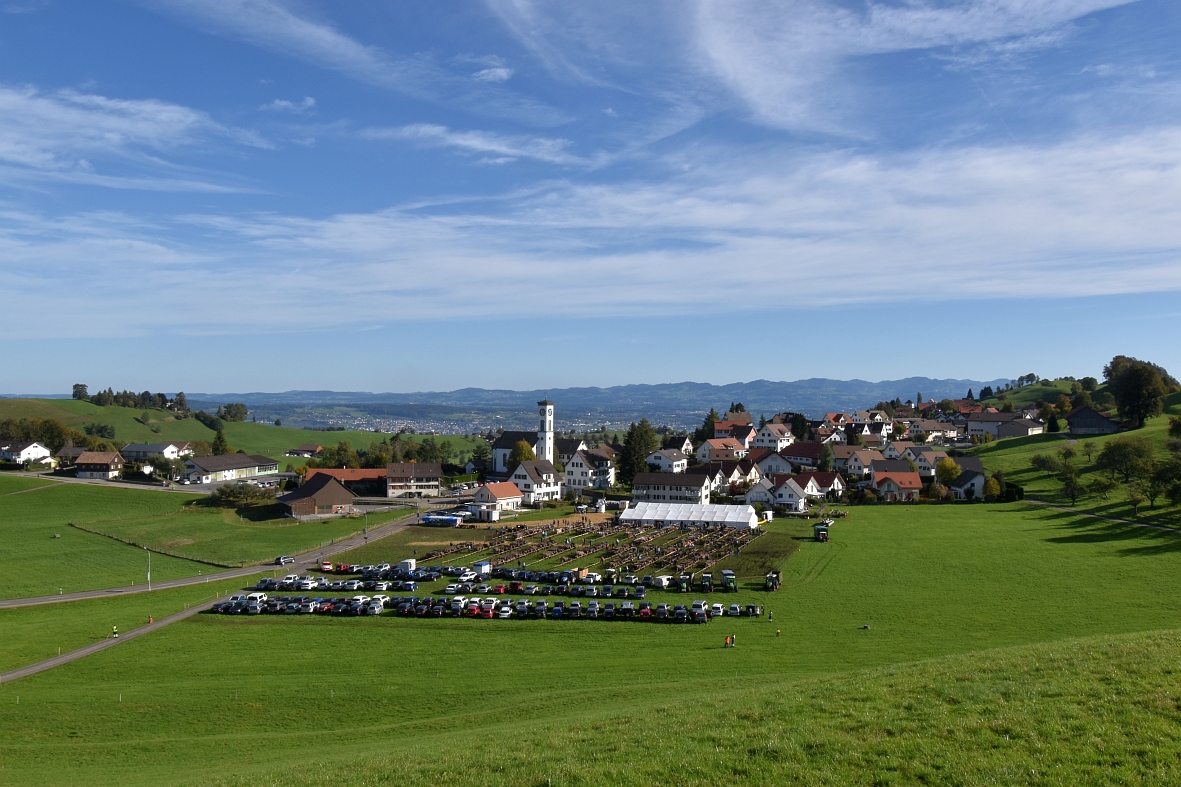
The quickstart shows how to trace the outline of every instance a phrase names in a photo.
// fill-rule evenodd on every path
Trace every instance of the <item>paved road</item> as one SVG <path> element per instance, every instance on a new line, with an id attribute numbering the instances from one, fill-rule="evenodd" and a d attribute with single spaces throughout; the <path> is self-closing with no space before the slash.
<path id="1" fill-rule="evenodd" d="M 359 535 L 326 547 L 317 549 L 295 556 L 296 563 L 282 567 L 269 564 L 232 569 L 198 576 L 153 583 L 152 590 L 161 590 L 243 578 L 274 570 L 297 573 L 317 567 L 321 560 L 361 546 L 369 541 L 388 536 L 416 523 L 415 517 L 411 516 L 389 524 L 371 528 L 366 535 Z M 118 588 L 93 590 L 74 593 L 28 598 L 0 600 L 0 609 L 23 607 L 92 599 L 147 592 L 146 584 Z"/>
<path id="2" fill-rule="evenodd" d="M 1033 499 L 1026 499 L 1026 502 L 1048 509 L 1106 521 L 1114 522 L 1144 528 L 1181 533 L 1181 529 L 1170 527 L 1099 515 L 1091 513 L 1078 511 L 1074 509 L 1055 505 L 1046 502 Z"/>
<path id="3" fill-rule="evenodd" d="M 170 624 L 192 616 L 212 606 L 218 599 L 213 599 L 158 621 L 122 633 L 118 639 L 108 638 L 58 656 L 7 672 L 0 675 L 0 684 L 13 680 L 29 676 L 82 658 L 151 632 Z"/>

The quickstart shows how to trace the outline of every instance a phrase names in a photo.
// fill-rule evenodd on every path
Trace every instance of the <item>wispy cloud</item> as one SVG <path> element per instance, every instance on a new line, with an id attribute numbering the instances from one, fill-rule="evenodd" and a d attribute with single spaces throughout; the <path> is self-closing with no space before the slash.
<path id="1" fill-rule="evenodd" d="M 738 157 L 724 150 L 701 151 L 712 163 L 663 182 L 558 184 L 490 206 L 392 209 L 317 219 L 275 215 L 191 215 L 150 227 L 130 220 L 0 218 L 0 256 L 12 262 L 0 276 L 18 325 L 64 297 L 49 281 L 72 280 L 78 293 L 90 293 L 89 280 L 111 297 L 110 331 L 150 331 L 147 318 L 129 306 L 151 293 L 167 292 L 167 307 L 193 315 L 193 330 L 223 331 L 238 326 L 263 328 L 295 309 L 324 326 L 388 319 L 432 319 L 512 316 L 526 291 L 535 315 L 690 315 L 705 307 L 746 311 L 749 302 L 719 303 L 715 289 L 701 286 L 722 277 L 731 288 L 757 294 L 761 303 L 793 304 L 803 293 L 810 305 L 1002 298 L 1045 298 L 1181 290 L 1181 128 L 1110 139 L 1089 137 L 1049 146 L 981 147 L 875 156 L 842 151 L 806 155 L 785 151 Z M 126 241 L 139 254 L 162 253 L 177 263 L 146 274 L 122 252 Z M 225 291 L 222 278 L 231 270 L 239 286 Z M 263 286 L 269 294 L 264 301 L 253 296 Z"/>
<path id="2" fill-rule="evenodd" d="M 304 97 L 301 101 L 295 102 L 283 99 L 276 99 L 266 104 L 261 105 L 259 109 L 268 111 L 287 112 L 298 114 L 302 114 L 310 112 L 314 110 L 316 106 L 316 102 L 314 98 L 310 97 Z"/>
<path id="3" fill-rule="evenodd" d="M 252 147 L 269 147 L 269 143 L 252 131 L 223 126 L 201 111 L 157 100 L 126 100 L 69 90 L 44 93 L 29 87 L 0 87 L 0 161 L 11 179 L 40 178 L 130 188 L 162 188 L 172 190 L 219 190 L 226 187 L 203 183 L 190 172 L 178 178 L 181 170 L 158 158 L 159 154 L 219 138 Z M 100 172 L 102 162 L 117 159 L 140 168 L 136 173 L 115 175 Z"/>
<path id="4" fill-rule="evenodd" d="M 413 124 L 395 128 L 376 128 L 364 129 L 361 133 L 365 138 L 377 140 L 402 140 L 433 147 L 452 148 L 466 153 L 491 154 L 497 157 L 484 163 L 506 163 L 520 158 L 524 158 L 556 164 L 587 165 L 591 161 L 569 153 L 567 149 L 571 143 L 566 139 L 531 136 L 510 136 L 487 131 L 456 131 L 440 125 L 428 124 Z"/>
<path id="5" fill-rule="evenodd" d="M 495 67 L 479 70 L 472 75 L 477 80 L 485 82 L 504 82 L 510 79 L 514 73 L 512 69 L 505 67 Z"/>

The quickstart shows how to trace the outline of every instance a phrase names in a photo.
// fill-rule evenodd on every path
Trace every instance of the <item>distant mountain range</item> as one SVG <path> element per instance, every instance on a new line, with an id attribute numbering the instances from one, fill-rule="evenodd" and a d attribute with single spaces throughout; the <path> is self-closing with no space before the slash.
<path id="1" fill-rule="evenodd" d="M 307 391 L 228 393 L 187 393 L 190 402 L 213 403 L 243 402 L 250 408 L 269 405 L 386 405 L 375 410 L 391 414 L 467 412 L 531 411 L 537 401 L 547 398 L 556 402 L 558 412 L 589 414 L 598 412 L 648 414 L 706 412 L 711 406 L 721 411 L 732 402 L 742 402 L 750 412 L 770 414 L 791 410 L 817 416 L 827 411 L 865 409 L 880 401 L 913 399 L 920 391 L 925 398 L 958 398 L 987 385 L 1004 385 L 1008 379 L 986 381 L 914 377 L 879 382 L 817 378 L 788 382 L 761 380 L 723 385 L 691 382 L 521 391 L 495 389 L 467 388 L 446 392 L 381 393 L 361 392 Z"/>

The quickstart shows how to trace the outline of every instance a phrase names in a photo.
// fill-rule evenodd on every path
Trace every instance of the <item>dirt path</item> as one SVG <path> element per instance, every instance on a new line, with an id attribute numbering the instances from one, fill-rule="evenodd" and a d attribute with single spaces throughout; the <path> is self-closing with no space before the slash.
<path id="1" fill-rule="evenodd" d="M 1082 512 L 1069 508 L 1055 505 L 1042 501 L 1027 498 L 1025 502 L 1048 509 L 1106 521 L 1114 522 L 1138 527 L 1164 531 L 1181 533 L 1181 528 L 1170 527 L 1105 516 L 1086 512 Z"/>
<path id="2" fill-rule="evenodd" d="M 152 590 L 163 590 L 201 584 L 222 582 L 239 579 L 275 570 L 281 570 L 287 573 L 298 573 L 318 567 L 320 561 L 361 546 L 373 540 L 394 534 L 416 523 L 415 516 L 409 516 L 398 521 L 370 529 L 368 533 L 356 536 L 327 547 L 315 549 L 295 556 L 296 562 L 282 567 L 271 564 L 244 567 L 198 576 L 153 583 Z M 110 597 L 131 594 L 149 592 L 146 584 L 119 588 L 103 589 L 38 597 L 0 600 L 0 610 L 5 609 Z"/>

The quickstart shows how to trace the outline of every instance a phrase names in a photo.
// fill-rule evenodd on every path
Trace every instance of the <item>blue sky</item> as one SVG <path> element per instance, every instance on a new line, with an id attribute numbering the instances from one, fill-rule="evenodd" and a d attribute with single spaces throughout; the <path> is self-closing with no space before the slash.
<path id="1" fill-rule="evenodd" d="M 742 2 L 448 3 L 285 0 L 173 0 L 67 3 L 56 0 L 0 0 L 0 282 L 8 309 L 0 342 L 5 392 L 59 392 L 75 381 L 152 390 L 406 390 L 833 377 L 1096 375 L 1111 354 L 1127 353 L 1180 369 L 1181 272 L 1181 5 L 1154 0 L 945 0 Z"/>

